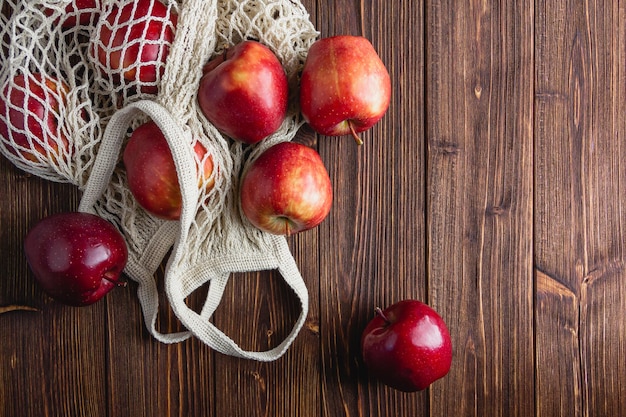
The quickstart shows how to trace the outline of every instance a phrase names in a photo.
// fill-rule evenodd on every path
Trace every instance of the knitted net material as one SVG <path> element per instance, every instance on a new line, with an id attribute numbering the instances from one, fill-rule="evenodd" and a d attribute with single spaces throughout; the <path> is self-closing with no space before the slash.
<path id="1" fill-rule="evenodd" d="M 147 328 L 156 339 L 170 344 L 195 336 L 221 353 L 263 361 L 273 360 L 284 354 L 303 325 L 309 307 L 306 288 L 284 238 L 259 231 L 246 222 L 239 208 L 238 183 L 243 170 L 263 151 L 277 142 L 292 140 L 302 123 L 295 99 L 291 99 L 288 114 L 278 131 L 254 146 L 243 145 L 220 134 L 200 113 L 196 96 L 204 64 L 227 48 L 247 39 L 257 40 L 269 47 L 281 61 L 289 78 L 291 92 L 297 91 L 298 76 L 309 48 L 318 35 L 304 7 L 296 0 L 138 0 L 73 0 L 25 1 L 1 0 L 3 14 L 0 18 L 2 65 L 0 72 L 0 152 L 18 168 L 51 181 L 74 183 L 82 193 L 79 210 L 96 213 L 116 225 L 125 238 L 130 252 L 126 274 L 139 283 L 138 294 Z M 302 312 L 290 333 L 281 344 L 265 352 L 245 351 L 209 321 L 233 272 L 278 270 L 301 302 Z M 152 216 L 139 206 L 128 189 L 121 155 L 131 130 L 152 118 L 164 133 L 174 157 L 184 204 L 179 221 L 165 221 Z M 167 335 L 156 330 L 159 295 L 155 278 L 156 269 L 166 260 L 165 291 L 170 306 L 187 330 Z M 186 298 L 205 283 L 211 283 L 202 311 L 196 312 L 185 304 Z M 207 178 L 199 168 L 204 164 L 193 150 L 199 141 L 213 160 L 214 170 Z"/>

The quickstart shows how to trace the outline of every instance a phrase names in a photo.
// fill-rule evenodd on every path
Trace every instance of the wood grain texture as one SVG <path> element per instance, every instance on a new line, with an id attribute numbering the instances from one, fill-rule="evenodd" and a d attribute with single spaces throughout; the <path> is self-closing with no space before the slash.
<path id="1" fill-rule="evenodd" d="M 537 363 L 537 415 L 621 415 L 625 411 L 624 385 L 620 376 L 624 374 L 624 328 L 620 318 L 624 310 L 624 209 L 623 205 L 624 147 L 621 143 L 624 130 L 624 52 L 624 7 L 612 2 L 559 2 L 538 2 L 536 17 L 536 71 L 535 154 L 536 166 L 535 238 L 537 273 Z"/>
<path id="2" fill-rule="evenodd" d="M 415 395 L 399 394 L 369 378 L 361 362 L 360 339 L 363 328 L 372 317 L 374 306 L 385 306 L 405 298 L 424 299 L 426 291 L 425 249 L 424 156 L 424 109 L 423 48 L 420 40 L 423 35 L 423 5 L 418 2 L 366 2 L 336 1 L 318 3 L 317 26 L 323 36 L 354 34 L 366 36 L 372 43 L 390 72 L 394 86 L 391 105 L 385 118 L 363 136 L 364 145 L 357 147 L 349 137 L 319 139 L 319 149 L 328 165 L 335 195 L 334 208 L 320 230 L 322 241 L 328 243 L 321 247 L 322 268 L 320 285 L 322 356 L 322 416 L 428 415 L 428 398 L 425 392 Z"/>
<path id="3" fill-rule="evenodd" d="M 19 171 L 0 157 L 0 416 L 354 417 L 359 416 L 626 416 L 626 325 L 625 197 L 626 7 L 623 2 L 574 0 L 504 2 L 468 1 L 302 0 L 321 36 L 356 34 L 369 38 L 392 76 L 392 104 L 382 121 L 363 135 L 365 144 L 359 148 L 350 137 L 331 138 L 315 135 L 306 125 L 295 139 L 319 150 L 330 174 L 336 197 L 329 217 L 317 229 L 288 238 L 289 244 L 309 291 L 309 312 L 304 328 L 287 354 L 276 362 L 262 363 L 221 356 L 194 338 L 171 346 L 155 341 L 145 328 L 134 284 L 111 293 L 100 303 L 80 310 L 55 303 L 42 293 L 27 268 L 22 247 L 23 237 L 36 221 L 51 213 L 76 209 L 80 196 L 73 186 L 49 183 Z M 405 394 L 384 386 L 369 376 L 360 356 L 360 335 L 376 306 L 385 306 L 404 298 L 424 299 L 447 321 L 455 345 L 451 372 L 422 393 Z M 299 313 L 299 301 L 274 270 L 233 275 L 212 321 L 247 350 L 273 348 L 290 330 Z M 163 297 L 157 325 L 163 332 L 183 329 Z M 191 306 L 200 305 L 205 287 L 188 298 Z M 5 306 L 26 306 L 37 310 L 2 310 Z M 164 270 L 155 275 L 161 286 Z"/>
<path id="4" fill-rule="evenodd" d="M 533 7 L 527 2 L 489 3 L 481 1 L 457 2 L 429 1 L 427 5 L 426 113 L 428 149 L 427 198 L 429 301 L 448 322 L 455 348 L 452 369 L 447 378 L 431 388 L 431 415 L 526 416 L 532 414 L 534 401 L 533 348 L 533 330 L 532 225 L 533 145 L 532 141 L 533 79 Z"/>

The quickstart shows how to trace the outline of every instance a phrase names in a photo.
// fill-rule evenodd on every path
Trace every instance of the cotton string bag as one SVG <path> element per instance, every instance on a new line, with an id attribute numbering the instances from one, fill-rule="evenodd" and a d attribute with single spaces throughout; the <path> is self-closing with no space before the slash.
<path id="1" fill-rule="evenodd" d="M 140 77 L 140 66 L 133 80 L 127 77 L 128 67 L 112 69 L 106 63 L 116 52 L 114 45 L 104 43 L 98 35 L 103 28 L 115 30 L 123 26 L 122 20 L 105 21 L 101 17 L 136 2 L 125 0 L 101 0 L 92 13 L 67 11 L 69 1 L 7 1 L 1 5 L 12 13 L 2 16 L 2 65 L 0 76 L 2 98 L 12 98 L 18 105 L 0 106 L 0 121 L 14 120 L 16 112 L 21 112 L 23 128 L 0 132 L 0 151 L 18 168 L 48 180 L 73 183 L 83 192 L 78 210 L 96 214 L 112 222 L 125 237 L 130 253 L 125 273 L 139 284 L 137 293 L 147 328 L 158 341 L 176 343 L 194 336 L 220 353 L 260 361 L 271 361 L 283 356 L 304 324 L 308 310 L 308 296 L 306 287 L 284 237 L 261 232 L 247 221 L 240 210 L 238 191 L 239 179 L 248 166 L 267 148 L 279 142 L 292 140 L 303 122 L 293 99 L 285 120 L 278 131 L 254 146 L 244 145 L 221 135 L 202 115 L 197 105 L 196 96 L 203 66 L 208 60 L 245 39 L 258 40 L 270 48 L 284 65 L 292 92 L 297 90 L 298 75 L 310 46 L 318 36 L 306 10 L 298 1 L 277 0 L 221 1 L 209 0 L 163 1 L 166 11 L 158 17 L 161 31 L 174 30 L 173 41 L 158 51 L 166 57 L 163 64 L 153 64 L 157 79 L 146 81 Z M 277 270 L 301 302 L 301 312 L 290 333 L 279 345 L 267 351 L 246 351 L 210 322 L 233 272 Z M 182 212 L 179 221 L 160 220 L 145 212 L 135 201 L 128 188 L 121 156 L 130 130 L 151 119 L 163 130 L 173 155 L 183 198 Z M 166 259 L 165 294 L 173 312 L 186 329 L 176 333 L 161 333 L 156 327 L 160 296 L 154 273 Z M 213 160 L 214 172 L 206 179 L 200 168 L 204 164 L 193 150 L 197 141 L 202 145 Z M 195 312 L 184 300 L 206 283 L 209 290 L 200 312 Z M 29 110 L 34 102 L 47 108 L 43 115 Z M 62 24 L 69 15 L 77 21 L 72 25 Z M 145 41 L 136 47 L 141 51 L 152 41 Z M 31 92 L 45 91 L 43 100 Z M 33 125 L 43 132 L 33 135 Z M 211 189 L 204 186 L 209 182 L 215 183 Z"/>

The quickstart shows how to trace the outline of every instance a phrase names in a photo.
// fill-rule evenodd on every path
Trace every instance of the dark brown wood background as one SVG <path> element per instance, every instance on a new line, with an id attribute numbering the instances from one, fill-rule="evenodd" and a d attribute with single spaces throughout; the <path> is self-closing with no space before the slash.
<path id="1" fill-rule="evenodd" d="M 86 308 L 67 308 L 48 299 L 35 284 L 25 262 L 21 243 L 29 227 L 46 214 L 76 209 L 80 197 L 73 187 L 46 182 L 18 171 L 5 158 L 0 161 L 0 305 L 29 305 L 39 311 L 12 311 L 0 315 L 0 416 L 303 416 L 626 416 L 626 247 L 626 117 L 626 4 L 615 1 L 558 0 L 516 1 L 393 1 L 303 0 L 322 36 L 357 33 L 369 38 L 392 74 L 393 99 L 386 117 L 364 136 L 365 145 L 358 148 L 350 138 L 321 138 L 304 128 L 298 139 L 318 148 L 333 180 L 335 200 L 330 217 L 316 229 L 288 239 L 309 290 L 311 307 L 306 325 L 287 354 L 274 363 L 258 363 L 219 355 L 195 339 L 169 346 L 156 341 L 146 332 L 133 285 L 113 292 L 101 302 Z M 370 378 L 360 359 L 359 337 L 375 306 L 385 306 L 405 298 L 425 300 L 446 319 L 453 339 L 454 357 L 450 373 L 427 390 L 411 394 L 395 392 Z M 265 272 L 235 275 L 213 320 L 246 349 L 267 349 L 284 336 L 299 313 L 297 300 L 275 274 Z M 158 325 L 163 329 L 179 328 L 176 320 L 165 308 Z"/>

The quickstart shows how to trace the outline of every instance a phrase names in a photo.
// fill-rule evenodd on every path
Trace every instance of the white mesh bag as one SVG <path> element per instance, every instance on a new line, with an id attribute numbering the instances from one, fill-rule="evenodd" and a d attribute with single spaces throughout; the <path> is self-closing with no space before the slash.
<path id="1" fill-rule="evenodd" d="M 283 63 L 293 93 L 309 47 L 318 36 L 304 7 L 296 0 L 161 0 L 80 0 L 18 1 L 1 1 L 3 13 L 0 23 L 2 38 L 1 98 L 0 111 L 0 152 L 20 169 L 50 180 L 75 184 L 82 192 L 79 210 L 94 213 L 114 223 L 124 235 L 130 252 L 126 274 L 138 283 L 138 295 L 147 328 L 156 339 L 170 344 L 195 336 L 214 349 L 225 354 L 263 361 L 275 360 L 285 353 L 304 323 L 308 309 L 308 292 L 284 238 L 258 231 L 245 220 L 239 208 L 238 189 L 239 176 L 256 157 L 274 143 L 292 140 L 302 123 L 294 100 L 280 130 L 253 146 L 233 142 L 219 133 L 201 114 L 195 98 L 205 62 L 244 39 L 255 39 L 267 45 Z M 247 351 L 213 325 L 210 318 L 218 306 L 232 272 L 277 270 L 301 301 L 301 313 L 288 336 L 279 345 L 265 352 Z M 162 129 L 174 157 L 183 199 L 182 213 L 178 221 L 159 220 L 141 209 L 128 190 L 121 155 L 131 129 L 151 118 Z M 156 329 L 159 295 L 154 273 L 167 257 L 164 294 L 186 331 L 163 334 Z M 198 168 L 203 163 L 192 149 L 198 140 L 209 151 L 215 167 L 209 179 Z M 208 282 L 209 290 L 200 313 L 193 310 L 184 302 L 188 296 Z M 153 12 L 150 21 L 140 17 L 138 4 L 146 1 Z M 126 16 L 137 14 L 130 26 Z M 207 192 L 206 182 L 215 183 Z M 143 34 L 138 41 L 134 34 Z"/>

